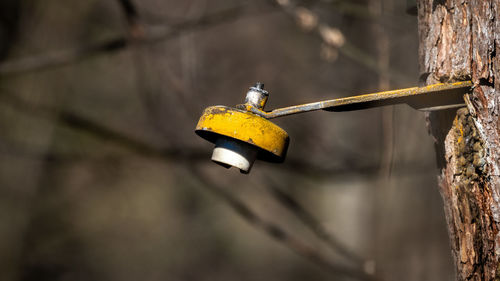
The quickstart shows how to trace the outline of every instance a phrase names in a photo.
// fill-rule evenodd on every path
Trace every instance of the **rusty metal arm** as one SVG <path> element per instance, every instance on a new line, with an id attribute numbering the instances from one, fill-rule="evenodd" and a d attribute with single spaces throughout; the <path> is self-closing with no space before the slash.
<path id="1" fill-rule="evenodd" d="M 417 109 L 426 111 L 439 110 L 460 107 L 464 105 L 463 95 L 469 92 L 473 85 L 471 81 L 464 81 L 452 83 L 442 83 L 425 86 L 393 90 L 355 96 L 334 99 L 280 108 L 267 112 L 259 109 L 253 106 L 245 106 L 245 109 L 264 118 L 268 119 L 317 110 L 338 111 L 349 111 L 388 105 L 406 103 Z"/>

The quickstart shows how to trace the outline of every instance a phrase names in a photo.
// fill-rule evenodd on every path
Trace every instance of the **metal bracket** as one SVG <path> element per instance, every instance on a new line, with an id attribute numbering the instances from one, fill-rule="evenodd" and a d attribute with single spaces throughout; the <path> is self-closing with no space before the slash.
<path id="1" fill-rule="evenodd" d="M 263 110 L 263 104 L 257 107 L 252 104 L 247 103 L 237 106 L 237 108 L 245 110 L 267 119 L 275 118 L 289 115 L 318 110 L 335 111 L 350 111 L 382 106 L 406 103 L 416 109 L 424 111 L 430 111 L 441 110 L 465 106 L 464 95 L 470 92 L 473 85 L 471 81 L 464 81 L 452 83 L 442 83 L 425 86 L 385 91 L 361 95 L 321 101 L 298 105 L 275 109 L 267 112 Z"/>
<path id="2" fill-rule="evenodd" d="M 464 95 L 471 91 L 473 85 L 470 81 L 448 83 L 388 91 L 328 100 L 281 108 L 267 112 L 263 110 L 269 96 L 262 83 L 258 83 L 247 92 L 245 103 L 232 108 L 224 106 L 214 106 L 206 108 L 197 124 L 195 132 L 201 137 L 215 144 L 212 156 L 213 161 L 227 168 L 236 167 L 243 173 L 248 173 L 257 158 L 272 162 L 282 162 L 285 157 L 289 141 L 289 136 L 285 131 L 267 119 L 318 110 L 337 111 L 347 111 L 396 104 L 405 103 L 417 109 L 424 110 L 439 110 L 464 106 Z"/>

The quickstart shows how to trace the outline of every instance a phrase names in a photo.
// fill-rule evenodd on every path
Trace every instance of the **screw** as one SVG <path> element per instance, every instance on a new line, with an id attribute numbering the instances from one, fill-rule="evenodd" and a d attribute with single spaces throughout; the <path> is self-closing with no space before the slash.
<path id="1" fill-rule="evenodd" d="M 245 99 L 245 104 L 250 105 L 262 111 L 267 101 L 269 94 L 268 92 L 263 89 L 264 87 L 264 83 L 258 82 L 253 85 L 255 86 L 250 87 Z"/>
<path id="2" fill-rule="evenodd" d="M 254 85 L 255 86 L 248 88 L 251 90 L 259 92 L 265 95 L 266 96 L 270 95 L 269 94 L 268 92 L 264 90 L 264 83 L 258 82 Z"/>

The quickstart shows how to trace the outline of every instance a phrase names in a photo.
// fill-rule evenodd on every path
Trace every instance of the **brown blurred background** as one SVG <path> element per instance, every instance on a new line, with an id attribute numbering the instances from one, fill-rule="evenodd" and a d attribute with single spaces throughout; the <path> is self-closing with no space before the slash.
<path id="1" fill-rule="evenodd" d="M 267 109 L 393 88 L 411 87 L 418 83 L 416 17 L 407 13 L 408 2 L 392 0 L 254 0 L 159 0 L 125 1 L 1 0 L 0 9 L 0 280 L 368 280 L 373 273 L 381 280 L 453 280 L 453 271 L 441 200 L 435 180 L 437 174 L 432 138 L 427 134 L 424 114 L 403 105 L 345 113 L 314 112 L 274 120 L 292 136 L 287 159 L 282 165 L 257 162 L 249 176 L 221 168 L 210 161 L 212 145 L 197 137 L 192 131 L 204 107 L 219 104 L 232 106 L 242 102 L 248 87 L 261 80 L 270 94 Z"/>

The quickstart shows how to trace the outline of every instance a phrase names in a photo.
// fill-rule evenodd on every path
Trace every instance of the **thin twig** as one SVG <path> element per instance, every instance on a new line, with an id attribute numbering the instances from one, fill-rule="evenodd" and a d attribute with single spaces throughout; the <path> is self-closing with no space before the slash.
<path id="1" fill-rule="evenodd" d="M 118 37 L 99 43 L 73 49 L 55 51 L 43 54 L 9 60 L 0 64 L 0 75 L 4 76 L 9 75 L 14 75 L 39 71 L 55 67 L 64 66 L 73 63 L 98 55 L 105 53 L 112 53 L 126 48 L 129 44 L 128 38 L 118 36 Z"/>
<path id="2" fill-rule="evenodd" d="M 391 188 L 390 179 L 394 158 L 394 139 L 395 135 L 394 120 L 394 107 L 381 108 L 382 114 L 381 122 L 382 132 L 382 153 L 380 163 L 379 177 L 372 190 L 373 194 L 373 200 L 372 225 L 375 241 L 385 241 L 383 234 L 384 227 L 381 227 L 385 221 L 386 215 L 384 206 L 389 206 L 387 197 L 391 194 Z M 370 11 L 375 20 L 372 27 L 374 35 L 377 61 L 377 65 L 380 70 L 378 73 L 378 87 L 381 91 L 390 89 L 391 76 L 390 67 L 391 63 L 390 56 L 390 45 L 389 36 L 384 25 L 383 17 L 387 14 L 386 10 L 390 9 L 392 5 L 391 0 L 369 0 Z M 374 258 L 383 256 L 386 252 L 386 245 L 382 243 L 374 243 Z"/>
<path id="3" fill-rule="evenodd" d="M 372 56 L 363 50 L 353 44 L 346 39 L 344 39 L 343 43 L 336 48 L 340 53 L 354 61 L 375 72 L 380 74 L 381 70 L 378 64 L 376 59 Z M 267 1 L 277 2 L 279 6 L 285 14 L 294 19 L 296 18 L 297 12 L 301 7 L 296 4 L 291 0 L 282 1 L 278 0 L 269 0 Z M 410 79 L 399 71 L 389 69 L 387 70 L 391 75 L 391 76 L 399 80 L 400 82 L 411 83 Z M 321 26 L 329 26 L 319 21 L 316 25 L 314 29 L 314 34 L 324 40 L 324 39 L 321 35 Z"/>
<path id="4" fill-rule="evenodd" d="M 144 34 L 142 38 L 131 38 L 130 34 L 123 36 L 117 36 L 102 42 L 92 44 L 82 47 L 65 50 L 56 51 L 25 57 L 13 59 L 0 64 L 0 76 L 16 75 L 49 69 L 81 61 L 88 58 L 104 54 L 108 54 L 122 50 L 128 47 L 133 39 L 139 44 L 155 44 L 175 37 L 181 35 L 183 31 L 200 29 L 214 26 L 236 20 L 242 17 L 242 7 L 232 7 L 203 17 L 199 19 L 192 20 L 170 25 L 149 26 L 142 31 Z M 246 15 L 251 16 L 248 12 Z"/>
<path id="5" fill-rule="evenodd" d="M 122 10 L 128 25 L 128 32 L 130 37 L 133 41 L 143 39 L 145 31 L 139 15 L 138 10 L 132 0 L 117 0 L 118 3 Z"/>
<path id="6" fill-rule="evenodd" d="M 147 117 L 149 121 L 158 132 L 163 136 L 167 135 L 163 126 L 160 120 L 163 120 L 160 115 L 159 104 L 154 88 L 156 84 L 151 82 L 148 78 L 152 77 L 147 68 L 147 48 L 144 48 L 140 43 L 141 40 L 145 39 L 145 27 L 139 14 L 134 2 L 131 0 L 117 0 L 118 5 L 120 6 L 126 20 L 128 33 L 130 34 L 131 40 L 132 61 L 134 68 L 134 72 L 136 80 L 137 92 L 144 108 Z"/>
<path id="7" fill-rule="evenodd" d="M 190 171 L 200 182 L 200 184 L 222 199 L 239 215 L 246 221 L 254 227 L 260 230 L 278 242 L 279 242 L 297 254 L 335 275 L 340 275 L 353 278 L 360 280 L 369 280 L 373 281 L 378 280 L 373 276 L 369 275 L 362 271 L 332 262 L 325 257 L 318 251 L 307 244 L 286 232 L 283 228 L 276 224 L 267 221 L 258 216 L 253 210 L 242 201 L 213 182 L 206 176 L 194 165 L 189 165 Z"/>
<path id="8" fill-rule="evenodd" d="M 198 160 L 205 161 L 207 158 L 206 151 L 194 148 L 184 147 L 181 149 L 176 147 L 168 148 L 160 148 L 143 141 L 127 135 L 114 129 L 105 126 L 100 123 L 66 110 L 54 108 L 50 106 L 42 105 L 35 106 L 27 102 L 16 96 L 8 94 L 3 89 L 0 98 L 0 103 L 8 105 L 21 112 L 37 117 L 56 121 L 63 125 L 86 133 L 93 136 L 116 144 L 136 153 L 143 156 L 164 159 L 178 159 L 190 161 Z"/>
<path id="9" fill-rule="evenodd" d="M 139 16 L 138 11 L 138 10 L 135 5 L 131 0 L 117 0 L 119 5 L 124 13 L 128 22 L 131 25 L 138 21 Z"/>
<path id="10" fill-rule="evenodd" d="M 273 184 L 269 184 L 267 187 L 270 192 L 273 196 L 273 198 L 293 214 L 308 227 L 312 230 L 314 234 L 328 245 L 333 251 L 337 252 L 354 263 L 361 268 L 363 267 L 366 261 L 359 256 L 340 242 L 323 227 L 320 222 L 297 201 L 291 196 L 280 189 Z"/>

